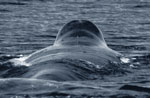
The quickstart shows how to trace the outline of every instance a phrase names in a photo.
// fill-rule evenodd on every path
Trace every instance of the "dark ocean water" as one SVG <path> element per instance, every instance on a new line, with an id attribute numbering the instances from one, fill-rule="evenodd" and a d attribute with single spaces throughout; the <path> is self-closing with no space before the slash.
<path id="1" fill-rule="evenodd" d="M 36 89 L 32 90 L 30 87 L 21 94 L 16 94 L 17 90 L 11 88 L 12 85 L 6 85 L 9 87 L 2 87 L 5 83 L 1 77 L 0 88 L 0 93 L 4 93 L 3 92 L 2 88 L 5 88 L 4 91 L 14 91 L 14 93 L 9 95 L 0 95 L 3 98 L 47 98 L 51 97 L 57 98 L 61 97 L 70 98 L 75 97 L 79 98 L 90 97 L 102 97 L 123 98 L 121 97 L 128 98 L 145 98 L 150 97 L 150 45 L 150 0 L 81 0 L 83 1 L 77 0 L 0 0 L 0 60 L 1 70 L 4 65 L 9 66 L 8 60 L 12 58 L 18 57 L 20 55 L 26 55 L 43 48 L 52 45 L 54 41 L 59 30 L 63 25 L 71 20 L 78 19 L 85 19 L 89 20 L 93 22 L 100 28 L 109 47 L 123 54 L 127 57 L 133 59 L 128 69 L 131 72 L 123 75 L 118 74 L 116 75 L 105 75 L 101 77 L 96 80 L 78 81 L 61 83 L 46 81 L 36 81 L 35 83 Z M 22 79 L 20 89 L 25 87 L 27 84 L 22 83 L 22 81 L 27 81 Z M 29 80 L 34 83 L 35 80 Z M 45 94 L 45 91 L 50 92 Z M 51 83 L 51 87 L 47 87 L 50 85 Z"/>

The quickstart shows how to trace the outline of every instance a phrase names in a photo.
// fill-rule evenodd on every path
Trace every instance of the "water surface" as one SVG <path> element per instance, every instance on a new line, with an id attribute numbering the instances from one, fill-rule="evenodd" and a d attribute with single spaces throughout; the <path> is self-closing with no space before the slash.
<path id="1" fill-rule="evenodd" d="M 150 96 L 149 91 L 150 77 L 149 79 L 150 74 L 149 70 L 150 66 L 150 32 L 150 0 L 81 0 L 83 1 L 75 0 L 10 0 L 0 0 L 0 61 L 1 65 L 5 64 L 4 62 L 19 55 L 26 55 L 43 48 L 53 44 L 54 41 L 59 30 L 63 25 L 71 20 L 76 19 L 87 19 L 93 22 L 100 28 L 104 35 L 106 41 L 109 47 L 123 54 L 128 57 L 133 59 L 132 63 L 134 67 L 131 66 L 127 69 L 132 72 L 125 75 L 109 75 L 101 77 L 96 80 L 78 81 L 74 81 L 75 86 L 69 82 L 66 87 L 61 85 L 63 83 L 54 83 L 48 82 L 53 85 L 56 91 L 54 92 L 51 88 L 47 88 L 48 94 L 36 95 L 36 97 L 46 96 L 46 97 L 50 96 L 65 97 L 81 97 L 85 96 L 104 97 L 146 97 Z M 129 84 L 147 87 L 147 89 L 142 91 L 128 90 L 120 90 L 120 87 L 127 84 Z M 28 98 L 30 96 L 28 90 L 22 95 L 2 95 L 2 97 L 13 97 L 18 96 L 21 98 Z M 41 84 L 46 82 L 45 81 L 39 81 L 34 85 L 37 86 Z M 59 84 L 62 89 L 56 89 Z M 6 65 L 10 65 L 7 62 Z M 31 90 L 29 87 L 29 91 Z"/>

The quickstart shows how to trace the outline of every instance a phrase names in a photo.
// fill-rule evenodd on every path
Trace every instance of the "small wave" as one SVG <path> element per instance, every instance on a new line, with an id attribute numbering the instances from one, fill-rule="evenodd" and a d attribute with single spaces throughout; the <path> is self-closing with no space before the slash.
<path id="1" fill-rule="evenodd" d="M 23 55 L 14 55 L 16 56 L 12 55 L 2 55 L 4 56 L 0 56 L 0 78 L 16 77 L 20 77 L 23 73 L 27 72 L 28 68 L 25 66 L 21 66 L 21 63 L 20 66 L 19 65 L 17 66 L 12 62 L 10 61 L 13 59 L 17 59 L 21 57 Z"/>
<path id="2" fill-rule="evenodd" d="M 3 13 L 12 12 L 10 10 L 6 9 L 0 9 L 0 12 Z"/>
<path id="3" fill-rule="evenodd" d="M 25 62 L 25 60 L 29 57 L 27 56 L 22 56 L 22 57 L 11 59 L 10 62 L 14 63 L 15 66 L 32 66 L 30 64 Z"/>
<path id="4" fill-rule="evenodd" d="M 0 5 L 26 5 L 26 3 L 16 2 L 0 2 Z"/>
<path id="5" fill-rule="evenodd" d="M 137 58 L 133 61 L 135 62 L 139 62 L 144 66 L 145 65 L 149 65 L 150 63 L 150 54 L 145 54 L 140 56 L 136 56 L 133 58 Z"/>
<path id="6" fill-rule="evenodd" d="M 79 89 L 83 91 L 82 92 L 78 92 L 78 94 L 89 94 L 85 91 L 96 89 L 94 90 L 100 90 L 103 88 L 101 87 L 91 86 L 89 85 L 77 83 L 65 82 L 60 82 L 48 80 L 32 79 L 19 78 L 15 78 L 13 79 L 0 79 L 0 85 L 1 83 L 0 90 L 0 95 L 29 95 L 40 96 L 51 95 L 58 94 L 56 95 L 67 94 L 73 94 L 77 93 L 77 92 Z"/>

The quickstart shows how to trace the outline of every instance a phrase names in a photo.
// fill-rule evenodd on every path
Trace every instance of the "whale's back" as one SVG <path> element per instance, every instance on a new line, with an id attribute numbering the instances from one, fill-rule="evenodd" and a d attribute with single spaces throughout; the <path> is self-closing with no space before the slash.
<path id="1" fill-rule="evenodd" d="M 31 70 L 22 76 L 25 78 L 33 78 L 46 79 L 59 81 L 76 80 L 82 80 L 81 76 L 88 77 L 90 72 L 86 70 L 87 68 L 86 65 L 93 66 L 97 66 L 102 67 L 109 64 L 110 61 L 116 62 L 120 62 L 120 58 L 121 54 L 113 50 L 108 47 L 107 46 L 105 42 L 102 34 L 98 28 L 91 22 L 86 20 L 75 20 L 66 24 L 59 32 L 53 46 L 50 46 L 43 49 L 35 52 L 28 56 L 25 60 L 25 64 L 28 64 Z M 85 72 L 87 72 L 87 76 L 83 74 L 85 74 Z M 83 70 L 84 66 L 85 70 Z M 73 71 L 76 70 L 76 72 Z"/>
<path id="2" fill-rule="evenodd" d="M 55 41 L 54 45 L 81 45 L 92 46 L 90 45 L 94 46 L 98 46 L 101 45 L 106 46 L 106 44 L 102 34 L 98 28 L 97 29 L 96 25 L 89 21 L 85 20 L 74 20 L 64 25 L 63 27 L 59 32 Z"/>
<path id="3" fill-rule="evenodd" d="M 96 25 L 91 22 L 87 20 L 74 20 L 64 25 L 62 29 L 59 32 L 53 46 L 50 46 L 41 50 L 37 51 L 29 56 L 27 60 L 26 58 L 26 63 L 30 63 L 33 64 L 44 61 L 48 60 L 52 60 L 66 58 L 79 59 L 92 60 L 91 63 L 92 62 L 97 62 L 97 64 L 102 64 L 100 63 L 105 61 L 101 59 L 99 58 L 103 57 L 101 58 L 110 59 L 115 59 L 116 55 L 120 55 L 119 53 L 111 49 L 107 46 L 102 34 L 98 28 L 97 29 Z M 95 60 L 93 60 L 91 59 L 94 58 Z M 96 59 L 100 59 L 100 60 L 98 60 Z M 93 55 L 94 57 L 92 57 Z"/>

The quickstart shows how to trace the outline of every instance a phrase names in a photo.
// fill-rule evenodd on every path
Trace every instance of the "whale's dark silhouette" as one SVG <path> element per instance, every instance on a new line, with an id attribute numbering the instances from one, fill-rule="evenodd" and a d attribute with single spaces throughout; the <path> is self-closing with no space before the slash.
<path id="1" fill-rule="evenodd" d="M 24 62 L 30 65 L 29 67 L 29 71 L 22 76 L 22 77 L 27 78 L 44 79 L 61 81 L 74 80 L 79 80 L 86 79 L 86 76 L 84 76 L 84 72 L 79 73 L 75 73 L 71 67 L 72 65 L 71 66 L 71 61 L 69 61 L 70 63 L 65 63 L 63 62 L 67 62 L 68 58 L 69 60 L 86 61 L 90 62 L 95 65 L 104 66 L 108 64 L 110 60 L 111 61 L 119 62 L 121 60 L 117 57 L 122 55 L 121 54 L 109 48 L 106 43 L 101 32 L 100 31 L 96 26 L 96 25 L 91 22 L 87 20 L 74 20 L 70 22 L 66 24 L 65 24 L 59 32 L 53 45 L 37 51 L 28 56 L 26 60 Z M 78 65 L 77 62 L 76 65 Z"/>
<path id="2" fill-rule="evenodd" d="M 64 26 L 63 27 L 58 34 L 56 39 L 54 45 L 79 45 L 94 46 L 106 46 L 106 44 L 102 34 L 96 26 L 96 24 L 95 26 L 92 22 L 85 20 L 76 20 L 72 21 L 68 23 Z"/>

